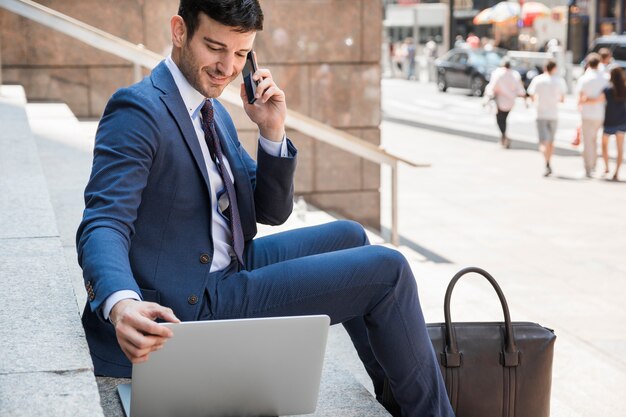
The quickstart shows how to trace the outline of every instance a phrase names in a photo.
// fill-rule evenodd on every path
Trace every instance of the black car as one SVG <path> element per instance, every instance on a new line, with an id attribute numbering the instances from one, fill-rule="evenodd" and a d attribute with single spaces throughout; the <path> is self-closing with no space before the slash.
<path id="1" fill-rule="evenodd" d="M 456 48 L 451 50 L 435 62 L 437 70 L 437 84 L 440 91 L 445 92 L 448 87 L 470 89 L 472 95 L 478 96 L 482 96 L 492 71 L 499 66 L 502 59 L 505 55 L 504 51 L 497 49 L 490 50 L 480 49 Z"/>
<path id="2" fill-rule="evenodd" d="M 445 92 L 449 87 L 469 89 L 473 96 L 482 96 L 491 74 L 500 65 L 502 60 L 506 55 L 506 51 L 501 49 L 482 49 L 454 48 L 435 62 L 437 73 L 437 84 L 440 91 Z M 527 88 L 532 78 L 542 72 L 541 68 L 529 67 L 511 58 L 511 67 L 520 73 L 525 88 Z"/>

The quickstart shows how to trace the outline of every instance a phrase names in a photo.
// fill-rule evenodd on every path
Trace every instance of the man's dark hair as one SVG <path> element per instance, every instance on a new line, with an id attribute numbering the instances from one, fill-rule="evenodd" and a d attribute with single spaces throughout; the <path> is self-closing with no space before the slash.
<path id="1" fill-rule="evenodd" d="M 611 58 L 612 57 L 612 53 L 610 49 L 606 48 L 600 48 L 597 53 L 599 54 L 602 60 L 603 61 Z"/>
<path id="2" fill-rule="evenodd" d="M 546 64 L 545 63 L 545 68 L 548 73 L 552 72 L 553 69 L 556 68 L 557 65 L 555 61 L 553 60 L 548 60 Z"/>
<path id="3" fill-rule="evenodd" d="M 199 13 L 203 12 L 210 18 L 226 26 L 233 27 L 234 30 L 243 33 L 254 31 L 261 31 L 263 28 L 263 13 L 258 0 L 180 0 L 178 13 L 184 20 L 188 33 L 188 39 L 191 39 L 197 29 L 199 18 Z"/>
<path id="4" fill-rule="evenodd" d="M 601 60 L 601 58 L 599 54 L 595 53 L 590 53 L 587 57 L 587 63 L 590 69 L 597 69 L 598 66 Z"/>
<path id="5" fill-rule="evenodd" d="M 510 69 L 511 65 L 511 62 L 509 58 L 506 57 L 501 60 L 501 66 L 505 68 Z"/>

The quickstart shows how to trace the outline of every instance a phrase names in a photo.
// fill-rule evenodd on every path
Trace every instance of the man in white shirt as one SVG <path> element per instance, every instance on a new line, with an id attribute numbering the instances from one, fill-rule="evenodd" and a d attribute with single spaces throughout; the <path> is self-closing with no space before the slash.
<path id="1" fill-rule="evenodd" d="M 552 172 L 550 162 L 553 151 L 554 141 L 557 127 L 558 113 L 558 103 L 563 102 L 567 87 L 564 79 L 556 74 L 556 62 L 550 59 L 545 66 L 544 73 L 534 78 L 531 82 L 528 89 L 528 93 L 536 105 L 537 118 L 536 119 L 539 141 L 539 147 L 544 156 L 546 166 L 544 175 L 549 176 Z"/>
<path id="2" fill-rule="evenodd" d="M 603 125 L 605 108 L 604 102 L 585 102 L 586 98 L 593 99 L 598 98 L 608 84 L 605 74 L 599 70 L 599 65 L 601 61 L 601 57 L 595 53 L 591 53 L 587 58 L 588 68 L 578 81 L 576 90 L 579 98 L 578 100 L 581 113 L 581 130 L 583 142 L 583 156 L 585 172 L 586 177 L 590 179 L 595 169 L 597 157 L 597 138 L 598 132 Z"/>
<path id="3" fill-rule="evenodd" d="M 496 119 L 501 135 L 500 143 L 504 147 L 509 149 L 511 141 L 506 134 L 507 125 L 506 123 L 509 112 L 511 111 L 518 96 L 525 96 L 526 92 L 522 83 L 520 74 L 516 71 L 510 68 L 510 61 L 504 57 L 501 67 L 497 68 L 491 75 L 489 84 L 485 87 L 485 94 L 495 98 L 497 109 Z"/>

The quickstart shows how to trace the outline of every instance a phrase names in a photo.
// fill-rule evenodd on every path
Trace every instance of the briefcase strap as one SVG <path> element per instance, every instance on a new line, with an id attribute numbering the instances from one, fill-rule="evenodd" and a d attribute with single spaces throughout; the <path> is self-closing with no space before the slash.
<path id="1" fill-rule="evenodd" d="M 458 280 L 463 276 L 470 273 L 476 273 L 481 275 L 489 281 L 495 290 L 500 300 L 504 315 L 505 333 L 505 350 L 502 354 L 503 365 L 507 367 L 516 366 L 519 364 L 519 353 L 517 349 L 513 332 L 508 305 L 504 295 L 500 287 L 494 278 L 489 273 L 482 269 L 477 267 L 468 267 L 459 271 L 452 279 L 448 286 L 445 297 L 444 304 L 444 309 L 446 333 L 446 350 L 445 355 L 446 367 L 458 367 L 461 363 L 461 356 L 459 352 L 456 337 L 453 331 L 450 310 L 450 304 L 452 292 Z"/>

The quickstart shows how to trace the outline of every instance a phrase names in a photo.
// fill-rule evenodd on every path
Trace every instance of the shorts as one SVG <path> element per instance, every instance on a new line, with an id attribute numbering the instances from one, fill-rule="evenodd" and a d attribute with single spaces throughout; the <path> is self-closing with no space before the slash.
<path id="1" fill-rule="evenodd" d="M 621 125 L 611 126 L 604 126 L 603 131 L 604 135 L 612 135 L 622 131 L 622 133 L 626 132 L 626 124 L 619 124 Z"/>
<path id="2" fill-rule="evenodd" d="M 538 119 L 536 122 L 537 126 L 538 134 L 540 142 L 546 142 L 550 143 L 554 142 L 556 132 L 557 128 L 557 120 L 542 120 Z"/>

